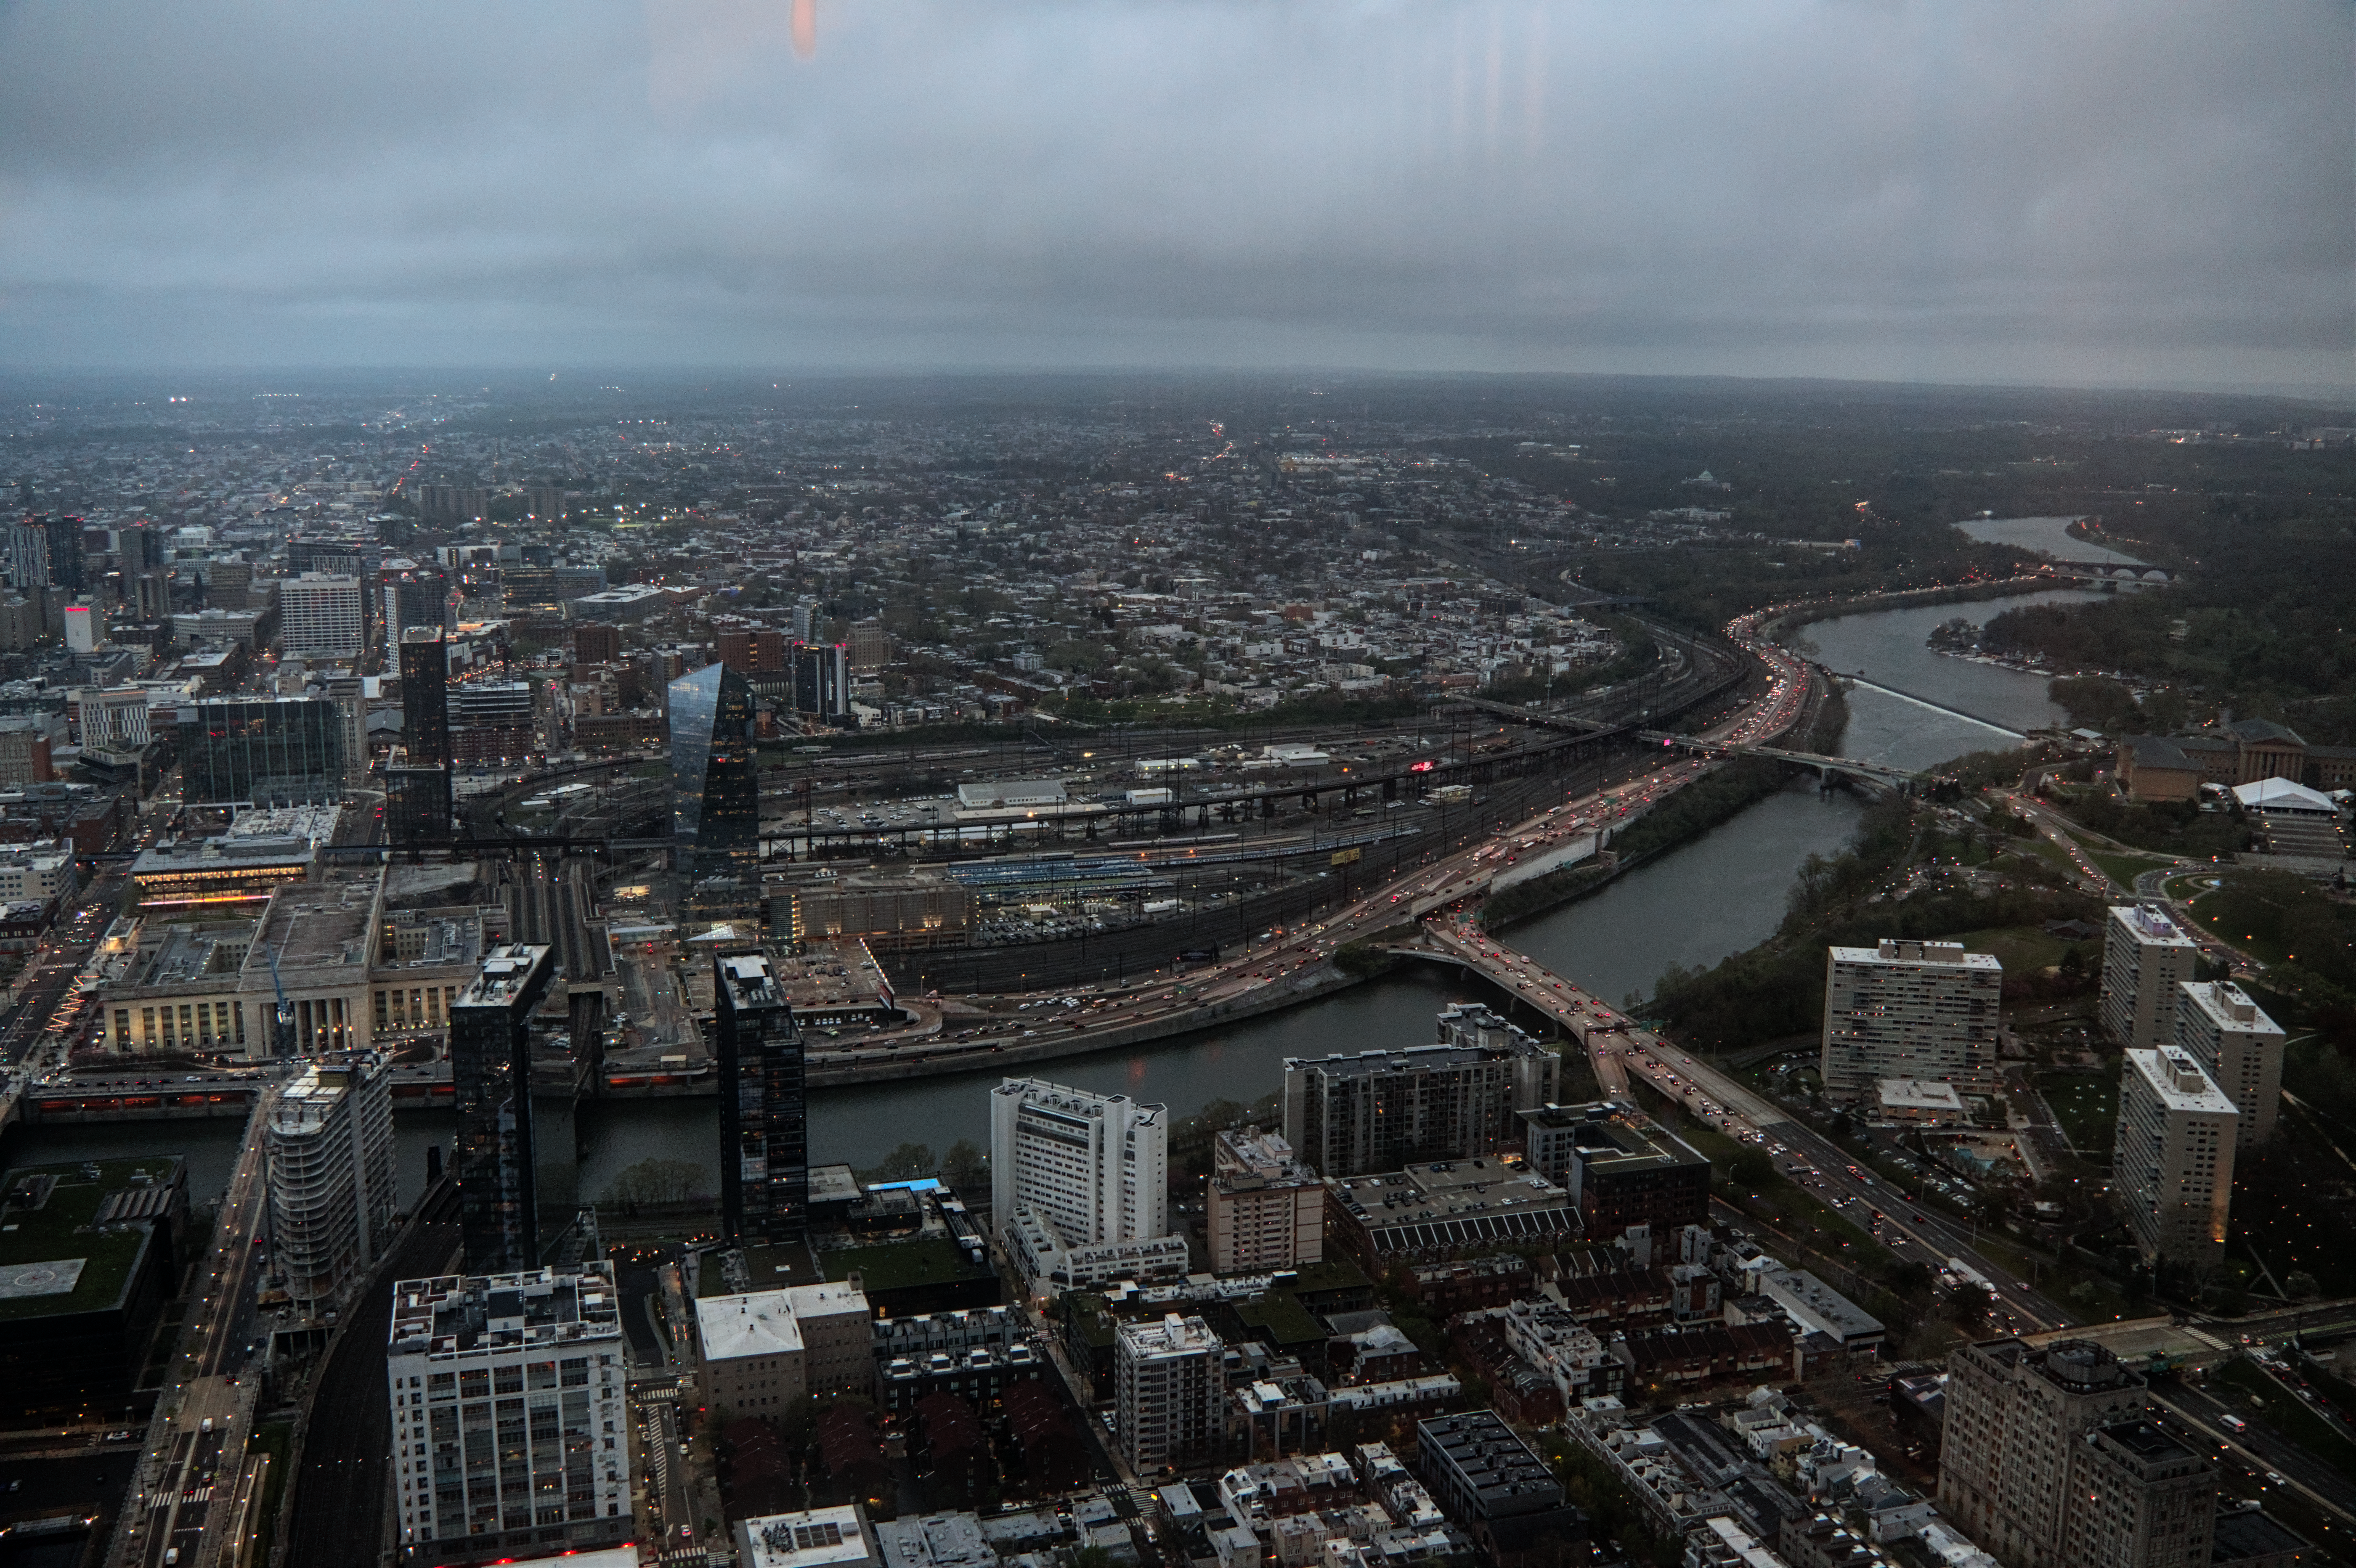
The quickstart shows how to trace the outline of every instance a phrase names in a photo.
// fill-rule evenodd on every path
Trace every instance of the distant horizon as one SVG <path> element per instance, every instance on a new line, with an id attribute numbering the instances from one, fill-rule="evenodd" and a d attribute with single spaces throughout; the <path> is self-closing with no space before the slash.
<path id="1" fill-rule="evenodd" d="M 763 379 L 819 385 L 857 383 L 1117 381 L 1197 383 L 1228 379 L 1249 383 L 1300 381 L 1405 386 L 1421 383 L 1642 383 L 1667 387 L 1847 389 L 1969 393 L 2193 397 L 2346 404 L 2356 412 L 2356 379 L 2338 383 L 2256 383 L 2073 382 L 1695 371 L 1435 368 L 1419 369 L 1320 365 L 818 366 L 798 368 L 653 363 L 640 365 L 419 364 L 348 365 L 285 363 L 273 365 L 0 366 L 0 391 L 43 383 L 289 380 L 349 384 L 353 391 L 384 380 L 489 381 L 476 390 L 509 395 L 530 391 L 629 393 L 643 389 L 599 384 L 601 377 L 637 378 L 645 389 L 701 382 L 755 390 Z"/>

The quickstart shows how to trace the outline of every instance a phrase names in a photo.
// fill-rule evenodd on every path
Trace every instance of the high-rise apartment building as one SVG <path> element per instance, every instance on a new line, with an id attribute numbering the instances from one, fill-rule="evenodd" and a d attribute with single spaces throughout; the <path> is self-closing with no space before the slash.
<path id="1" fill-rule="evenodd" d="M 1521 1143 L 1519 1113 L 1557 1100 L 1561 1058 L 1483 1006 L 1457 1004 L 1440 1013 L 1438 1044 L 1285 1061 L 1283 1137 L 1299 1157 L 1329 1179 L 1396 1170 L 1416 1162 L 1485 1156 Z"/>
<path id="2" fill-rule="evenodd" d="M 2160 1051 L 2126 1051 L 2121 1081 L 2113 1160 L 2113 1189 L 2146 1260 L 2165 1258 L 2207 1271 L 2223 1263 L 2239 1115 L 2233 1104 L 2211 1081 L 2190 1052 L 2171 1045 Z"/>
<path id="3" fill-rule="evenodd" d="M 552 946 L 512 944 L 494 948 L 485 956 L 480 974 L 450 1006 L 449 1051 L 458 1125 L 454 1172 L 459 1187 L 463 1248 L 466 1269 L 477 1274 L 513 1273 L 539 1267 L 537 1195 L 532 1125 L 529 1018 L 548 992 L 556 967 Z"/>
<path id="4" fill-rule="evenodd" d="M 1114 1360 L 1115 1435 L 1131 1469 L 1141 1476 L 1223 1457 L 1226 1397 L 1223 1342 L 1199 1317 L 1184 1317 L 1173 1313 L 1158 1319 L 1118 1325 Z"/>
<path id="5" fill-rule="evenodd" d="M 583 664 L 614 663 L 621 656 L 621 640 L 619 628 L 610 624 L 586 621 L 575 623 L 572 630 L 574 661 Z"/>
<path id="6" fill-rule="evenodd" d="M 92 652 L 105 635 L 106 628 L 102 614 L 87 603 L 66 605 L 63 613 L 66 643 L 70 651 L 80 653 Z"/>
<path id="7" fill-rule="evenodd" d="M 760 951 L 717 953 L 713 958 L 720 1104 L 722 1220 L 723 1234 L 730 1240 L 795 1245 L 807 1239 L 809 1191 L 806 1075 L 803 1043 L 792 1012 L 777 985 L 771 960 Z"/>
<path id="8" fill-rule="evenodd" d="M 851 668 L 855 673 L 865 674 L 881 670 L 891 662 L 891 637 L 881 619 L 869 618 L 854 622 L 849 631 L 848 653 Z"/>
<path id="9" fill-rule="evenodd" d="M 2133 1049 L 2155 1049 L 2174 1044 L 2178 987 L 2196 980 L 2199 948 L 2163 908 L 2150 904 L 2111 906 L 2107 914 L 2099 1008 L 2102 1026 L 2117 1042 Z"/>
<path id="10" fill-rule="evenodd" d="M 0 571 L 4 571 L 10 584 L 21 590 L 51 586 L 50 556 L 51 533 L 42 521 L 29 518 L 0 528 Z"/>
<path id="11" fill-rule="evenodd" d="M 633 1534 L 630 1412 L 626 1399 L 626 1353 L 612 1264 L 594 1260 L 570 1270 L 532 1270 L 404 1280 L 396 1285 L 386 1360 L 402 1562 L 439 1563 L 552 1557 L 560 1552 L 626 1543 Z"/>
<path id="12" fill-rule="evenodd" d="M 993 1211 L 1001 1226 L 1025 1209 L 1049 1220 L 1066 1246 L 1161 1237 L 1168 1232 L 1167 1173 L 1168 1114 L 1165 1105 L 1141 1104 L 1125 1095 L 1101 1095 L 1034 1079 L 1008 1078 L 992 1092 L 991 1145 Z"/>
<path id="13" fill-rule="evenodd" d="M 2002 966 L 1993 955 L 1967 953 L 1959 943 L 1884 939 L 1875 948 L 1829 947 L 1820 1062 L 1823 1093 L 1828 1100 L 1851 1103 L 1874 1100 L 1879 1079 L 1944 1081 L 1966 1091 L 1985 1092 L 1996 1086 Z"/>
<path id="14" fill-rule="evenodd" d="M 188 805 L 251 804 L 261 805 L 329 804 L 341 798 L 346 768 L 344 722 L 334 703 L 324 698 L 228 698 L 185 704 L 177 711 L 177 736 L 183 779 L 183 797 Z"/>
<path id="15" fill-rule="evenodd" d="M 367 650 L 368 622 L 361 580 L 355 576 L 305 572 L 280 581 L 281 643 L 290 656 L 328 659 L 357 659 Z"/>
<path id="16" fill-rule="evenodd" d="M 2084 1340 L 2066 1340 L 2042 1347 L 2011 1338 L 1965 1346 L 1950 1356 L 1937 1504 L 1965 1535 L 2012 1568 L 2079 1568 L 2067 1550 L 2070 1515 L 2083 1500 L 2072 1486 L 2075 1456 L 2092 1430 L 2141 1418 L 2148 1405 L 2145 1382 L 2104 1347 Z"/>
<path id="17" fill-rule="evenodd" d="M 2144 1419 L 2094 1427 L 2075 1449 L 2062 1555 L 2064 1563 L 2122 1568 L 2210 1568 L 2216 1512 L 2216 1467 L 2209 1458 Z"/>
<path id="18" fill-rule="evenodd" d="M 141 688 L 109 689 L 84 688 L 76 693 L 80 743 L 86 751 L 119 755 L 141 752 L 152 741 L 148 692 Z"/>
<path id="19" fill-rule="evenodd" d="M 839 723 L 851 718 L 851 669 L 849 650 L 845 645 L 796 644 L 787 649 L 788 668 L 792 678 L 792 705 L 798 713 L 812 719 Z"/>
<path id="20" fill-rule="evenodd" d="M 706 875 L 739 869 L 751 863 L 758 844 L 758 794 L 751 688 L 743 676 L 715 663 L 671 681 L 668 688 L 673 775 L 673 839 L 690 854 L 693 871 Z"/>
<path id="21" fill-rule="evenodd" d="M 388 564 L 380 584 L 380 607 L 388 637 L 397 637 L 410 627 L 431 627 L 446 632 L 455 629 L 455 618 L 452 604 L 449 575 L 443 568 L 407 561 Z"/>
<path id="22" fill-rule="evenodd" d="M 394 1203 L 393 1147 L 390 1070 L 381 1057 L 356 1051 L 338 1059 L 313 1063 L 277 1093 L 264 1128 L 270 1230 L 276 1262 L 295 1305 L 307 1308 L 330 1303 L 375 1263 L 391 1235 Z"/>
<path id="23" fill-rule="evenodd" d="M 84 521 L 80 517 L 62 516 L 41 519 L 48 535 L 48 584 L 70 594 L 88 592 L 89 577 L 83 541 Z"/>
<path id="24" fill-rule="evenodd" d="M 1281 1136 L 1248 1128 L 1219 1131 L 1214 1144 L 1214 1168 L 1206 1191 L 1206 1223 L 1211 1264 L 1215 1274 L 1256 1273 L 1291 1268 L 1323 1258 L 1324 1189 L 1316 1173 L 1298 1159 Z"/>
<path id="25" fill-rule="evenodd" d="M 2230 982 L 2206 982 L 2179 986 L 2174 1044 L 2192 1056 L 2238 1111 L 2237 1147 L 2244 1149 L 2265 1142 L 2273 1136 L 2279 1111 L 2286 1032 L 2237 986 Z"/>

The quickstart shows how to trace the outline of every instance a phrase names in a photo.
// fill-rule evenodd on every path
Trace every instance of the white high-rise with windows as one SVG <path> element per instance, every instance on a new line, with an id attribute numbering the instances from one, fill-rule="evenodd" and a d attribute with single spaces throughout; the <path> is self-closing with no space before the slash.
<path id="1" fill-rule="evenodd" d="M 316 658 L 359 658 L 366 650 L 365 596 L 360 580 L 355 577 L 306 572 L 278 581 L 282 643 L 287 654 Z"/>
<path id="2" fill-rule="evenodd" d="M 356 1051 L 343 1058 L 315 1062 L 280 1091 L 271 1107 L 265 1131 L 271 1235 L 290 1297 L 305 1307 L 328 1303 L 376 1262 L 391 1234 L 395 1195 L 390 1069 L 380 1055 Z"/>
<path id="3" fill-rule="evenodd" d="M 2240 1112 L 2236 1146 L 2246 1149 L 2272 1137 L 2277 1119 L 2286 1033 L 2237 986 L 2229 982 L 2202 982 L 2179 987 L 2175 1043 L 2191 1055 Z"/>
<path id="4" fill-rule="evenodd" d="M 2207 1271 L 2222 1264 L 2230 1209 L 2238 1113 L 2190 1052 L 2172 1047 L 2126 1051 L 2114 1147 L 2113 1188 L 2146 1260 L 2165 1258 Z"/>
<path id="5" fill-rule="evenodd" d="M 1151 1273 L 1184 1242 L 1169 1234 L 1166 1106 L 1140 1104 L 1125 1095 L 1100 1095 L 1033 1079 L 1007 1079 L 991 1093 L 991 1159 L 993 1217 L 1026 1275 L 1076 1285 L 1074 1259 L 1099 1258 Z"/>
<path id="6" fill-rule="evenodd" d="M 2174 1045 L 2179 986 L 2195 981 L 2199 948 L 2167 912 L 2155 904 L 2112 906 L 2108 912 L 2100 994 L 2100 1019 L 2105 1031 L 2128 1048 L 2147 1050 Z"/>
<path id="7" fill-rule="evenodd" d="M 406 1280 L 396 1285 L 387 1358 L 401 1547 L 404 1562 L 537 1557 L 626 1542 L 632 1538 L 630 1416 L 625 1400 L 626 1360 L 612 1265 L 595 1261 L 572 1269 Z"/>
<path id="8" fill-rule="evenodd" d="M 1875 948 L 1829 947 L 1819 1071 L 1826 1098 L 1841 1102 L 1872 1101 L 1879 1080 L 1901 1079 L 1948 1083 L 1965 1092 L 1986 1092 L 1996 1085 L 2002 966 L 1993 955 L 1967 952 L 1957 943 L 1882 939 Z"/>

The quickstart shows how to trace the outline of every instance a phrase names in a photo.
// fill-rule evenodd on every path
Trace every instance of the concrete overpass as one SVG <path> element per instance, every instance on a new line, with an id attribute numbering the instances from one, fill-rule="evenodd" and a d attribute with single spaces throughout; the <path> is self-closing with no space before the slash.
<path id="1" fill-rule="evenodd" d="M 1648 731 L 1639 737 L 1644 740 L 1711 755 L 1739 754 L 1760 757 L 1813 769 L 1824 779 L 1837 772 L 1870 779 L 1903 789 L 1922 781 L 1923 775 L 1915 772 L 1858 760 L 1762 745 L 1710 741 L 1698 737 Z"/>

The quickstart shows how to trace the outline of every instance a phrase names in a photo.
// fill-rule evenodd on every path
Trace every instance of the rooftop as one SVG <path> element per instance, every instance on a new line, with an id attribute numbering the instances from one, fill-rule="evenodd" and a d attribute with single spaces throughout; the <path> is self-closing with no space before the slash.
<path id="1" fill-rule="evenodd" d="M 799 1325 L 786 1290 L 773 1290 L 733 1295 L 698 1297 L 695 1306 L 699 1334 L 706 1360 L 723 1360 L 759 1355 L 798 1354 L 805 1349 Z"/>
<path id="2" fill-rule="evenodd" d="M 513 1008 L 520 996 L 529 989 L 534 973 L 544 964 L 552 950 L 548 946 L 516 944 L 496 947 L 485 957 L 479 976 L 455 998 L 454 1008 Z"/>
<path id="3" fill-rule="evenodd" d="M 2238 1114 L 2233 1103 L 2214 1083 L 2190 1054 L 2172 1046 L 2156 1050 L 2129 1050 L 2125 1054 L 2130 1071 L 2141 1078 L 2169 1111 L 2186 1113 L 2231 1115 Z"/>
<path id="4" fill-rule="evenodd" d="M 741 1521 L 736 1528 L 739 1543 L 745 1547 L 742 1568 L 820 1568 L 881 1561 L 868 1527 L 854 1506 L 840 1506 L 785 1514 L 756 1517 Z"/>
<path id="5" fill-rule="evenodd" d="M 612 1264 L 597 1261 L 563 1273 L 552 1269 L 483 1276 L 446 1275 L 398 1282 L 388 1344 L 391 1354 L 460 1355 L 532 1346 L 554 1349 L 566 1345 L 618 1339 L 621 1334 Z"/>
<path id="6" fill-rule="evenodd" d="M 164 1155 L 134 1158 L 18 1167 L 0 1179 L 0 1322 L 102 1309 L 117 1302 L 152 1235 L 151 1211 L 166 1210 L 185 1183 L 181 1157 Z"/>
<path id="7" fill-rule="evenodd" d="M 2147 904 L 2111 906 L 2110 917 L 2121 924 L 2140 943 L 2195 947 L 2195 944 L 2179 930 L 2174 921 L 2162 909 Z"/>

